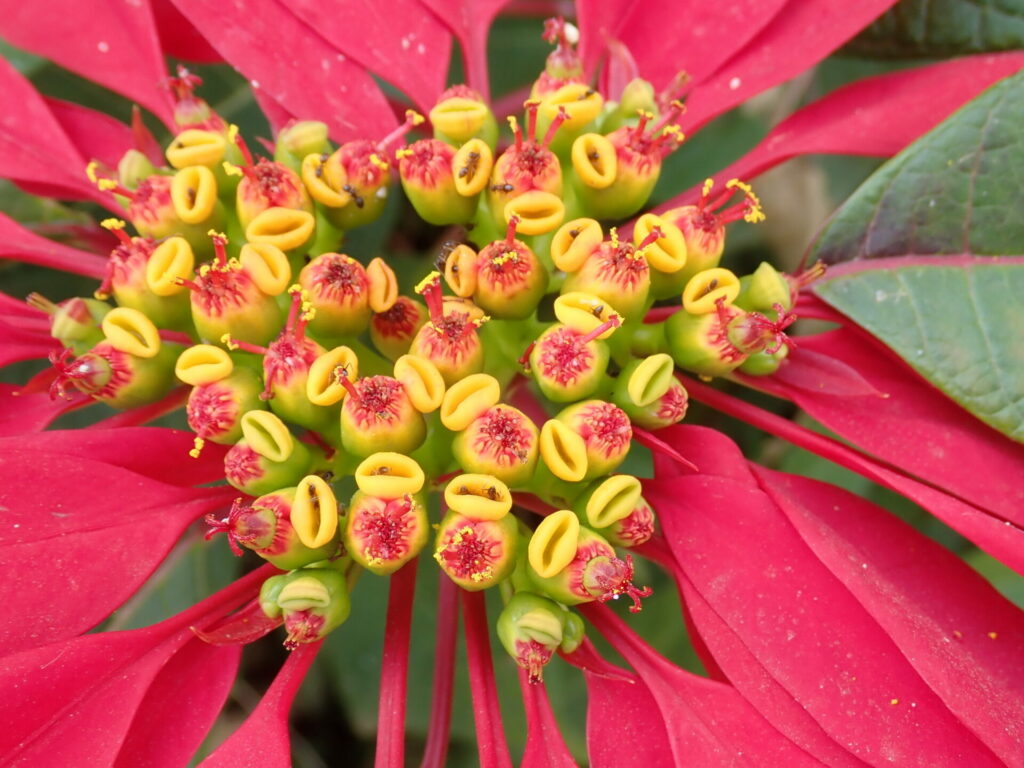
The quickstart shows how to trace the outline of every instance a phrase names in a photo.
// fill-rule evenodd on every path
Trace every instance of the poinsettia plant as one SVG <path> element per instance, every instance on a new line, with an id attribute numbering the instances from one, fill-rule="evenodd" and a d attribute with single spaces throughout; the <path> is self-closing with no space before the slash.
<path id="1" fill-rule="evenodd" d="M 156 0 L 86 5 L 2 4 L 0 168 L 10 209 L 0 215 L 4 292 L 0 297 L 0 566 L 6 599 L 0 630 L 3 764 L 35 766 L 283 766 L 318 762 L 483 766 L 1024 765 L 1024 615 L 1004 593 L 1020 595 L 1024 486 L 1021 228 L 1013 184 L 1024 172 L 1024 57 L 1005 10 L 978 5 L 929 14 L 928 2 L 787 0 L 719 4 L 398 0 L 374 6 L 356 2 Z M 762 175 L 807 154 L 862 156 L 886 160 L 821 223 L 821 172 Z M 945 57 L 855 80 L 833 54 Z M 816 70 L 844 81 L 815 99 Z M 778 219 L 798 234 L 762 233 Z M 292 709 L 308 724 L 292 739 Z"/>

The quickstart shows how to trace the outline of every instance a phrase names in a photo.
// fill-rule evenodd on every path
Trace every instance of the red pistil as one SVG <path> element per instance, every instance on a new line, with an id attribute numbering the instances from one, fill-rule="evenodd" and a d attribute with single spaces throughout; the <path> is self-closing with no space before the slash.
<path id="1" fill-rule="evenodd" d="M 512 466 L 526 461 L 531 441 L 531 434 L 523 425 L 523 416 L 514 410 L 500 405 L 489 409 L 479 417 L 473 428 L 476 433 L 472 446 L 479 456 L 492 459 L 500 466 Z"/>
<path id="2" fill-rule="evenodd" d="M 789 336 L 784 333 L 785 329 L 794 323 L 797 318 L 797 314 L 787 311 L 780 303 L 774 303 L 773 308 L 777 315 L 777 319 L 773 321 L 763 314 L 756 312 L 750 313 L 745 319 L 749 337 L 765 343 L 764 352 L 768 354 L 774 354 L 785 345 L 791 349 L 795 348 L 795 343 Z"/>
<path id="3" fill-rule="evenodd" d="M 226 251 L 226 247 L 228 240 L 225 235 L 218 233 L 212 233 L 210 236 L 214 246 L 216 257 L 216 262 L 219 267 L 226 268 L 228 261 Z"/>
<path id="4" fill-rule="evenodd" d="M 515 644 L 516 656 L 516 663 L 527 672 L 529 683 L 536 685 L 543 681 L 543 669 L 551 660 L 553 651 L 534 640 L 517 640 Z"/>
<path id="5" fill-rule="evenodd" d="M 439 330 L 444 322 L 443 300 L 440 275 L 435 273 L 429 277 L 427 281 L 416 289 L 423 296 L 428 308 L 431 321 L 435 328 Z"/>
<path id="6" fill-rule="evenodd" d="M 206 541 L 221 533 L 226 534 L 232 553 L 236 556 L 242 556 L 243 550 L 239 545 L 243 543 L 252 543 L 271 533 L 268 525 L 254 512 L 252 507 L 243 503 L 242 498 L 236 498 L 226 518 L 219 519 L 213 514 L 206 515 L 204 521 L 211 528 L 203 535 Z"/>
<path id="7" fill-rule="evenodd" d="M 541 145 L 542 147 L 547 148 L 553 140 L 558 131 L 561 126 L 569 117 L 569 116 L 563 105 L 559 105 L 558 112 L 549 126 Z"/>
<path id="8" fill-rule="evenodd" d="M 633 614 L 642 610 L 641 599 L 649 596 L 653 593 L 650 587 L 637 588 L 632 582 L 634 571 L 632 558 L 628 554 L 624 560 L 618 558 L 601 555 L 590 560 L 585 567 L 583 578 L 583 584 L 586 590 L 602 603 L 615 599 L 624 594 L 630 597 L 633 602 L 629 609 Z"/>
<path id="9" fill-rule="evenodd" d="M 243 158 L 245 165 L 242 169 L 247 176 L 255 180 L 255 171 L 254 167 L 256 163 L 246 142 L 239 132 L 234 132 L 234 143 L 239 150 Z"/>
<path id="10" fill-rule="evenodd" d="M 285 618 L 284 624 L 287 634 L 284 646 L 287 650 L 292 651 L 298 649 L 300 645 L 311 643 L 322 638 L 325 621 L 325 617 L 310 610 L 303 611 L 293 611 L 288 613 Z"/>
<path id="11" fill-rule="evenodd" d="M 359 390 L 349 376 L 348 365 L 340 365 L 335 368 L 334 374 L 335 379 L 339 384 L 345 388 L 351 398 L 360 403 L 360 397 Z"/>
<path id="12" fill-rule="evenodd" d="M 646 247 L 656 242 L 663 237 L 663 233 L 660 227 L 655 226 L 651 231 L 635 248 L 639 251 L 643 251 Z"/>
<path id="13" fill-rule="evenodd" d="M 352 512 L 356 515 L 353 527 L 354 538 L 359 542 L 364 555 L 368 561 L 391 562 L 402 558 L 409 552 L 410 538 L 415 533 L 416 521 L 412 513 L 415 503 L 411 496 L 407 495 L 401 498 L 385 501 L 377 499 L 372 501 L 370 505 Z"/>
<path id="14" fill-rule="evenodd" d="M 182 65 L 178 65 L 177 70 L 177 76 L 167 78 L 166 84 L 177 102 L 193 99 L 194 92 L 203 82 L 201 78 L 193 73 Z"/>
<path id="15" fill-rule="evenodd" d="M 406 110 L 405 117 L 405 121 L 382 139 L 376 143 L 376 150 L 383 156 L 390 158 L 394 149 L 394 145 L 398 144 L 412 128 L 420 125 L 424 122 L 424 118 L 413 110 Z"/>

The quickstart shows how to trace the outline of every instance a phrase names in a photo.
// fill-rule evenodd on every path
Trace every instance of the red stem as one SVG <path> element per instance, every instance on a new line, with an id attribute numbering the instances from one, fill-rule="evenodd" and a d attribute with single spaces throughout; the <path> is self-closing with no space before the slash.
<path id="1" fill-rule="evenodd" d="M 485 597 L 482 592 L 461 591 L 470 682 L 474 711 L 480 768 L 513 768 L 502 724 L 500 709 L 493 669 L 486 610 Z"/>
<path id="2" fill-rule="evenodd" d="M 434 658 L 435 673 L 427 738 L 421 768 L 444 768 L 449 740 L 453 694 L 458 624 L 458 588 L 451 580 L 442 574 L 439 578 L 437 625 Z"/>
<path id="3" fill-rule="evenodd" d="M 409 650 L 413 603 L 416 579 L 416 561 L 401 568 L 391 576 L 382 662 L 375 764 L 375 768 L 401 768 L 404 764 L 404 741 Z"/>

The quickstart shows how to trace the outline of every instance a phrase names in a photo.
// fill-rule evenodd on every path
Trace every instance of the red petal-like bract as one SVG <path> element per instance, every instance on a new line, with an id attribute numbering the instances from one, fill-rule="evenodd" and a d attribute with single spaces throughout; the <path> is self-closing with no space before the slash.
<path id="1" fill-rule="evenodd" d="M 581 42 L 580 49 L 586 71 L 591 73 L 605 52 L 605 44 L 613 40 L 623 43 L 635 59 L 640 76 L 650 81 L 657 90 L 663 90 L 680 71 L 684 71 L 696 82 L 703 80 L 777 16 L 788 0 L 734 0 L 730 2 L 708 3 L 697 0 L 660 0 L 638 3 L 631 0 L 619 0 L 615 2 L 579 2 L 577 6 Z M 610 98 L 617 98 L 619 94 L 611 93 Z"/>
<path id="2" fill-rule="evenodd" d="M 104 113 L 71 102 L 48 98 L 44 101 L 67 135 L 75 145 L 80 155 L 88 160 L 97 160 L 112 168 L 116 168 L 123 155 L 134 146 L 133 136 L 131 127 Z"/>
<path id="3" fill-rule="evenodd" d="M 17 587 L 5 591 L 5 613 L 12 618 L 0 626 L 0 651 L 6 652 L 72 636 L 91 628 L 132 595 L 157 566 L 192 521 L 227 504 L 236 491 L 223 488 L 194 489 L 162 483 L 102 461 L 78 455 L 24 447 L 19 437 L 5 439 L 0 455 L 0 506 L 5 507 L 5 524 L 0 531 L 0 581 Z"/>
<path id="4" fill-rule="evenodd" d="M 575 768 L 576 763 L 565 744 L 552 711 L 543 682 L 529 683 L 529 675 L 525 670 L 519 669 L 519 681 L 525 708 L 527 724 L 527 739 L 524 755 L 519 768 Z"/>
<path id="5" fill-rule="evenodd" d="M 199 765 L 203 768 L 291 768 L 291 763 L 288 717 L 291 704 L 322 644 L 320 640 L 315 643 L 302 645 L 291 653 L 260 702 L 241 727 Z"/>
<path id="6" fill-rule="evenodd" d="M 199 32 L 178 10 L 170 0 L 149 0 L 163 51 L 171 57 L 197 63 L 221 63 L 222 59 Z"/>
<path id="7" fill-rule="evenodd" d="M 0 58 L 0 93 L 4 93 L 4 107 L 0 115 L 0 176 L 11 180 L 34 194 L 65 199 L 83 199 L 96 201 L 108 207 L 114 205 L 112 195 L 101 192 L 89 182 L 84 172 L 87 162 L 78 151 L 44 101 L 34 88 L 6 59 Z M 5 245 L 4 255 L 9 251 Z M 0 7 L 0 18 L 4 11 Z"/>
<path id="8" fill-rule="evenodd" d="M 0 686 L 11 694 L 0 699 L 0 717 L 5 726 L 0 731 L 0 752 L 5 758 L 5 765 L 32 768 L 51 766 L 114 765 L 122 748 L 127 748 L 126 761 L 138 754 L 140 745 L 128 730 L 144 725 L 149 731 L 148 738 L 179 754 L 196 749 L 224 700 L 228 687 L 219 670 L 210 685 L 193 677 L 194 671 L 225 665 L 232 673 L 238 656 L 232 650 L 205 645 L 193 635 L 189 626 L 206 624 L 254 596 L 267 572 L 260 568 L 192 608 L 165 621 L 143 629 L 87 635 L 34 648 L 6 657 L 0 669 Z M 163 696 L 169 706 L 191 703 L 194 712 L 143 724 L 138 718 L 160 711 Z M 127 764 L 170 766 L 151 758 L 149 762 Z"/>
<path id="9" fill-rule="evenodd" d="M 158 38 L 148 2 L 129 3 L 112 0 L 84 3 L 73 0 L 50 0 L 44 3 L 0 2 L 0 36 L 13 45 L 49 59 L 88 79 L 99 83 L 148 108 L 169 126 L 173 124 L 173 104 L 169 91 L 162 87 L 167 76 Z"/>
<path id="10" fill-rule="evenodd" d="M 633 668 L 652 696 L 665 726 L 675 765 L 715 766 L 741 762 L 765 766 L 815 766 L 821 764 L 776 730 L 730 685 L 696 676 L 673 665 L 654 651 L 606 606 L 585 605 L 580 610 Z"/>
<path id="11" fill-rule="evenodd" d="M 490 26 L 498 12 L 509 0 L 419 0 L 422 4 L 437 16 L 460 42 L 462 49 L 467 84 L 481 94 L 485 101 L 489 99 L 489 84 L 486 47 Z"/>
<path id="12" fill-rule="evenodd" d="M 825 58 L 892 5 L 896 0 L 865 0 L 852 4 L 845 0 L 794 0 L 754 37 L 711 76 L 696 84 L 687 102 L 688 110 L 682 121 L 686 132 L 692 132 L 712 118 L 758 94 L 799 74 Z"/>
<path id="13" fill-rule="evenodd" d="M 461 591 L 467 657 L 480 768 L 511 768 L 511 761 L 504 732 L 492 661 L 484 593 L 479 592 Z"/>
<path id="14" fill-rule="evenodd" d="M 430 13 L 425 13 L 418 0 L 391 0 L 381 4 L 367 3 L 360 0 L 337 0 L 326 4 L 318 0 L 290 0 L 287 8 L 344 54 L 404 92 L 423 112 L 431 109 L 445 86 L 451 47 L 450 35 L 441 23 Z"/>
<path id="15" fill-rule="evenodd" d="M 886 348 L 857 329 L 847 327 L 813 336 L 801 337 L 789 360 L 774 376 L 747 382 L 770 393 L 791 399 L 822 424 L 869 453 L 956 496 L 1024 528 L 1024 448 L 978 420 L 934 388 Z M 819 388 L 820 371 L 803 365 L 802 349 L 836 359 L 860 373 L 875 389 L 886 394 L 886 398 L 837 396 Z"/>
<path id="16" fill-rule="evenodd" d="M 586 672 L 585 677 L 588 692 L 587 727 L 588 757 L 592 768 L 653 768 L 664 764 L 671 751 L 665 722 L 656 714 L 658 707 L 647 686 L 638 680 L 617 680 Z"/>
<path id="17" fill-rule="evenodd" d="M 391 575 L 384 643 L 382 659 L 380 693 L 378 707 L 378 728 L 375 758 L 375 768 L 401 768 L 404 764 L 404 743 L 409 651 L 412 615 L 415 590 L 417 561 L 412 561 Z"/>
<path id="18" fill-rule="evenodd" d="M 872 764 L 878 761 L 935 765 L 1000 765 L 992 752 L 1020 754 L 1019 733 L 990 733 L 991 718 L 1020 717 L 1020 654 L 1018 648 L 992 648 L 980 664 L 977 654 L 986 654 L 985 642 L 994 643 L 1016 633 L 1021 642 L 1021 614 L 952 555 L 868 503 L 821 483 L 759 474 L 774 485 L 768 495 L 748 469 L 732 469 L 729 475 L 701 474 L 648 482 L 644 494 L 656 508 L 682 576 L 681 586 L 697 628 L 732 683 L 778 728 L 814 754 L 821 754 L 821 730 L 848 752 Z M 728 439 L 714 431 L 679 428 L 681 451 L 702 448 L 704 473 L 730 461 L 742 468 L 742 455 Z M 992 695 L 997 714 L 963 714 L 964 702 L 980 701 Z M 882 550 L 878 564 L 872 558 L 872 548 Z M 796 497 L 783 503 L 781 488 Z"/>
<path id="19" fill-rule="evenodd" d="M 95 401 L 84 395 L 75 395 L 71 401 L 51 399 L 47 392 L 23 393 L 20 386 L 0 383 L 0 437 L 5 437 L 41 431 L 61 415 L 69 411 L 93 404 Z"/>
<path id="20" fill-rule="evenodd" d="M 178 9 L 197 27 L 218 51 L 249 79 L 254 89 L 262 91 L 292 114 L 310 120 L 321 120 L 329 126 L 332 138 L 341 141 L 357 138 L 381 138 L 398 123 L 381 91 L 367 72 L 352 62 L 338 49 L 297 18 L 278 0 L 248 0 L 244 3 L 226 3 L 219 0 L 173 0 Z"/>
<path id="21" fill-rule="evenodd" d="M 96 254 L 86 252 L 56 242 L 35 234 L 0 212 L 0 259 L 9 259 L 38 265 L 99 279 L 106 274 L 106 259 Z M 0 125 L 0 164 L 6 151 L 3 147 L 3 129 Z"/>

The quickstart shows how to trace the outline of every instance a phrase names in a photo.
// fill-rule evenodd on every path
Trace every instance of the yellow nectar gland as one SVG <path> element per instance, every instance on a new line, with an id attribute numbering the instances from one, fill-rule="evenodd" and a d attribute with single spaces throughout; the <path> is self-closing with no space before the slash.
<path id="1" fill-rule="evenodd" d="M 528 544 L 528 559 L 531 566 L 542 579 L 554 577 L 573 561 L 577 551 L 581 524 L 573 511 L 563 509 L 547 516 L 538 526 Z"/>

